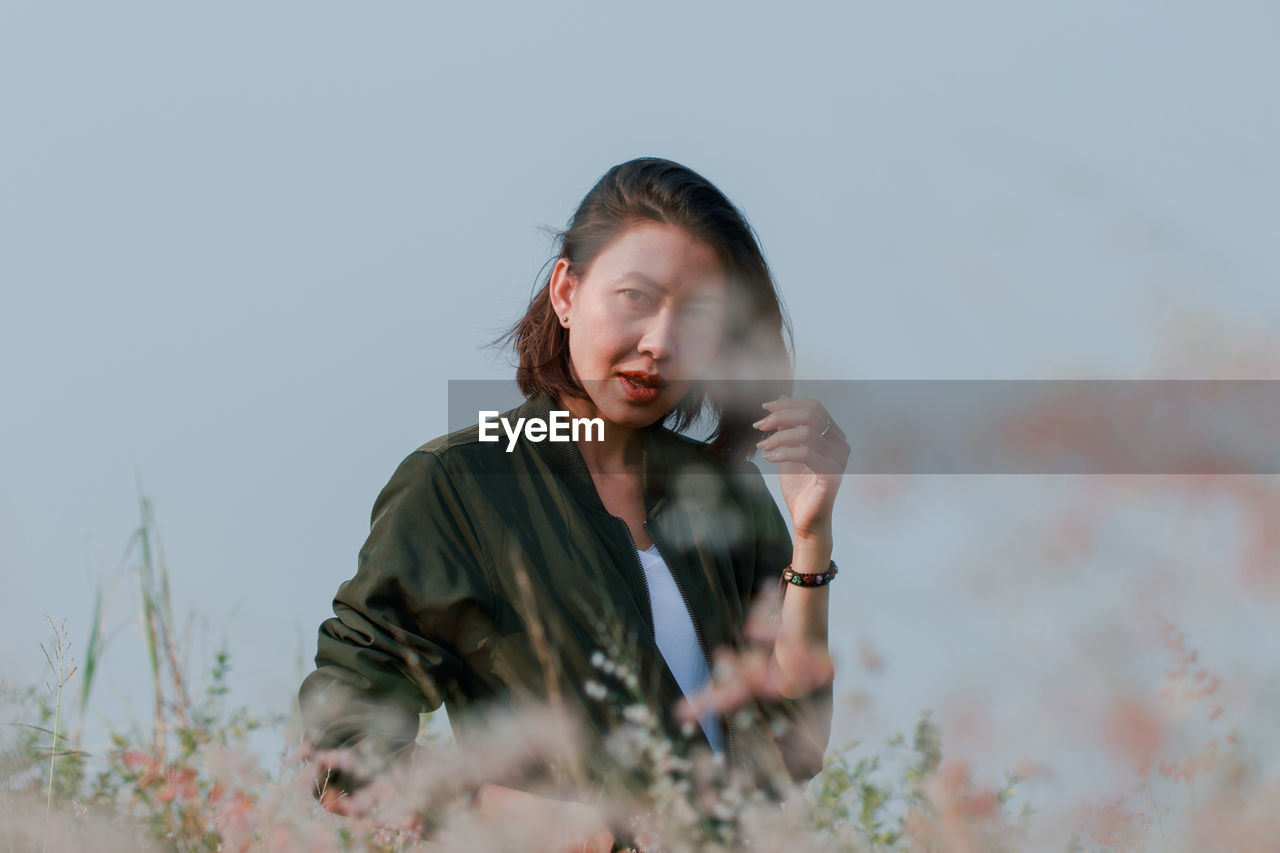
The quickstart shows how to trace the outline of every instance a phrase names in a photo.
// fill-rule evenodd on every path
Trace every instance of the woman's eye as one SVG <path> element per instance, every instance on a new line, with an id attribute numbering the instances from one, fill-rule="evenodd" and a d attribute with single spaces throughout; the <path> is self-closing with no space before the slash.
<path id="1" fill-rule="evenodd" d="M 629 300 L 638 302 L 647 299 L 647 295 L 641 291 L 634 289 L 625 289 L 621 291 Z"/>

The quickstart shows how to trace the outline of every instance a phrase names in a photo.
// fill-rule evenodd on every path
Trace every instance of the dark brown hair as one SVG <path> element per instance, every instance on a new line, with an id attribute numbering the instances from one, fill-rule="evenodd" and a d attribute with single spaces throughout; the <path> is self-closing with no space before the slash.
<path id="1" fill-rule="evenodd" d="M 696 382 L 682 400 L 664 417 L 664 426 L 679 432 L 693 423 L 706 404 L 716 415 L 716 428 L 707 445 L 711 454 L 733 464 L 750 457 L 761 434 L 750 425 L 763 414 L 762 402 L 792 393 L 792 331 L 754 231 L 736 206 L 710 182 L 687 167 L 666 159 L 643 156 L 610 168 L 582 199 L 564 231 L 554 231 L 560 257 L 569 259 L 569 272 L 583 277 L 596 257 L 628 228 L 648 221 L 679 227 L 714 250 L 725 269 L 731 288 L 720 359 L 726 364 L 753 371 L 751 375 Z M 587 397 L 585 389 L 572 377 L 567 330 L 561 325 L 549 299 L 552 274 L 548 274 L 520 320 L 491 343 L 499 346 L 509 341 L 518 359 L 516 381 L 522 393 L 529 398 L 545 392 L 553 397 Z"/>

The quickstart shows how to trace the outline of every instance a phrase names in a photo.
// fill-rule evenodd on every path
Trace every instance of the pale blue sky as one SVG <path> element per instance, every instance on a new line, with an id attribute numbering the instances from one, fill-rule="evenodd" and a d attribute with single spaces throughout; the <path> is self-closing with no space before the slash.
<path id="1" fill-rule="evenodd" d="M 135 467 L 156 505 L 180 614 L 195 612 L 190 664 L 198 681 L 222 636 L 230 635 L 237 697 L 283 710 L 295 692 L 299 645 L 307 669 L 335 587 L 353 573 L 375 495 L 407 452 L 444 430 L 446 380 L 512 375 L 481 344 L 519 314 L 553 248 L 538 226 L 561 227 L 587 189 L 613 164 L 641 155 L 667 156 L 700 171 L 733 198 L 756 228 L 794 322 L 801 378 L 1132 378 L 1150 374 L 1179 322 L 1217 322 L 1244 339 L 1277 344 L 1280 195 L 1280 9 L 1273 3 L 686 4 L 227 3 L 197 7 L 155 3 L 66 6 L 10 1 L 0 16 L 0 395 L 1 674 L 28 682 L 43 674 L 44 613 L 68 621 L 76 651 L 84 648 L 95 581 L 110 577 L 136 520 Z M 1127 588 L 1110 565 L 1051 596 L 1039 583 L 957 597 L 965 572 L 1019 523 L 1042 526 L 1076 488 L 1060 481 L 923 477 L 904 501 L 880 510 L 842 492 L 831 639 L 847 664 L 838 687 L 870 690 L 884 732 L 905 726 L 963 686 L 980 686 L 1005 715 L 1036 698 L 1020 667 L 1034 636 L 1073 637 L 1110 613 L 1106 592 Z M 1276 689 L 1275 666 L 1247 653 L 1277 601 L 1255 599 L 1252 611 L 1183 583 L 1169 604 L 1188 620 L 1189 638 Z M 124 579 L 110 605 L 109 624 L 132 621 L 110 650 L 94 711 L 147 706 L 135 583 Z M 852 651 L 868 639 L 890 663 L 883 675 L 860 674 Z M 1214 376 L 1207 350 L 1180 352 L 1181 376 Z M 1190 524 L 1179 528 L 1217 555 L 1232 534 Z M 1079 752 L 1048 735 L 1027 748 L 1067 764 Z M 1168 538 L 1116 532 L 1133 549 Z"/>

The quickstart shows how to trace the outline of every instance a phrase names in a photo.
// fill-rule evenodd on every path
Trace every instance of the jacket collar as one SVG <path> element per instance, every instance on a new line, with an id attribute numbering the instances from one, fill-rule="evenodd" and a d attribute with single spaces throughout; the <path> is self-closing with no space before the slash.
<path id="1" fill-rule="evenodd" d="M 543 441 L 531 444 L 563 479 L 571 492 L 584 506 L 607 514 L 608 510 L 601 500 L 587 464 L 574 441 L 557 442 Z M 648 426 L 638 430 L 641 445 L 645 508 L 647 516 L 653 513 L 663 499 L 665 492 L 665 476 L 668 466 L 670 453 L 675 443 L 668 441 L 672 433 L 662 425 L 662 418 Z M 517 408 L 518 416 L 547 420 L 558 405 L 549 394 L 542 392 L 527 400 Z"/>

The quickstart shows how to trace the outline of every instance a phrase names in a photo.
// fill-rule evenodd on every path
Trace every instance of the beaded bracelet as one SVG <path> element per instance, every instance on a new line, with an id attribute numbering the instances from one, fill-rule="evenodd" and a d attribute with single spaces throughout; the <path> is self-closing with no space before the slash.
<path id="1" fill-rule="evenodd" d="M 838 568 L 834 560 L 831 560 L 827 570 L 819 573 L 799 573 L 794 571 L 790 564 L 782 571 L 782 581 L 798 585 L 812 587 L 826 585 L 837 575 Z"/>

